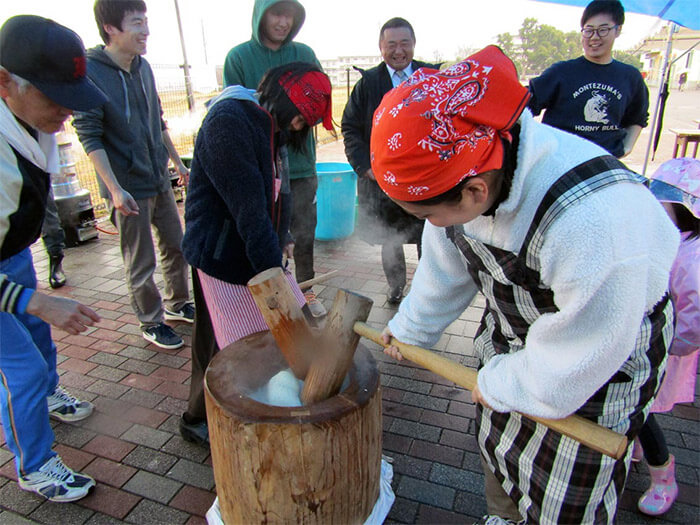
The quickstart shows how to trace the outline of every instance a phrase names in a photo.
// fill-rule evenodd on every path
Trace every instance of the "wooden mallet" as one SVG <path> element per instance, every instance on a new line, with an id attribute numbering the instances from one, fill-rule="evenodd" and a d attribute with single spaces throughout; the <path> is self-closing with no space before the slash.
<path id="1" fill-rule="evenodd" d="M 344 289 L 339 289 L 327 318 L 326 324 L 318 342 L 323 349 L 315 354 L 306 377 L 301 395 L 302 402 L 306 405 L 321 401 L 337 394 L 341 387 L 345 377 L 352 364 L 354 354 L 361 336 L 354 331 L 354 325 L 360 321 L 366 321 L 372 308 L 373 301 L 366 297 Z"/>
<path id="2" fill-rule="evenodd" d="M 279 267 L 274 267 L 259 273 L 248 281 L 247 285 L 277 344 L 295 376 L 299 379 L 305 379 L 310 363 L 314 337 L 283 270 Z"/>
<path id="3" fill-rule="evenodd" d="M 262 272 L 250 279 L 247 285 L 281 352 L 296 377 L 305 381 L 300 397 L 305 406 L 326 399 L 337 394 L 347 373 L 351 366 L 360 336 L 353 331 L 356 321 L 366 321 L 371 310 L 373 300 L 346 290 L 338 290 L 322 333 L 311 330 L 297 302 L 285 273 L 278 266 Z M 318 277 L 325 280 L 325 276 Z"/>
<path id="4" fill-rule="evenodd" d="M 399 349 L 403 357 L 471 391 L 477 383 L 477 371 L 440 356 L 433 352 L 417 346 L 403 343 L 393 338 L 389 344 L 384 343 L 381 336 L 381 332 L 362 322 L 356 322 L 353 327 L 356 333 L 384 347 L 395 346 Z M 628 440 L 625 436 L 577 415 L 572 415 L 562 419 L 549 419 L 528 415 L 523 416 L 542 424 L 553 430 L 569 437 L 592 449 L 615 459 L 620 459 L 626 453 Z"/>

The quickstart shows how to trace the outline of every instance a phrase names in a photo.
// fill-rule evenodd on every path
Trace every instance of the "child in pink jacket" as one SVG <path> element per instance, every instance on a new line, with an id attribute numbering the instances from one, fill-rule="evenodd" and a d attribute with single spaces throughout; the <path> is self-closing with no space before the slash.
<path id="1" fill-rule="evenodd" d="M 650 188 L 681 232 L 681 244 L 670 273 L 670 289 L 676 312 L 676 324 L 674 338 L 671 345 L 665 375 L 648 419 L 640 432 L 639 437 L 650 472 L 651 482 L 650 487 L 639 500 L 638 507 L 643 514 L 660 515 L 669 510 L 676 498 L 678 490 L 675 480 L 674 457 L 669 454 L 663 434 L 652 413 L 670 411 L 676 403 L 693 402 L 700 344 L 700 162 L 691 158 L 676 158 L 662 164 L 652 177 Z"/>

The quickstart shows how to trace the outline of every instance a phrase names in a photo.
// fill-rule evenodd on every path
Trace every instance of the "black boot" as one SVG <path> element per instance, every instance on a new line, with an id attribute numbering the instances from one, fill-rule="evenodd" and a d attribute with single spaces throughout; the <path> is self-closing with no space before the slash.
<path id="1" fill-rule="evenodd" d="M 63 258 L 63 254 L 57 255 L 49 255 L 49 283 L 51 287 L 55 289 L 64 286 L 66 283 L 66 278 L 61 265 Z"/>

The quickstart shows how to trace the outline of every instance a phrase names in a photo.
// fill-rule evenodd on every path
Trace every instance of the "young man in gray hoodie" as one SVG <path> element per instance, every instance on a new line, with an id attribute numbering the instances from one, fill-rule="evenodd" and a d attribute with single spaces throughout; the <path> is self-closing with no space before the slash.
<path id="1" fill-rule="evenodd" d="M 80 141 L 96 169 L 101 195 L 109 201 L 112 221 L 118 229 L 131 303 L 140 323 L 144 339 L 162 348 L 173 349 L 183 346 L 183 340 L 163 319 L 193 323 L 195 306 L 190 302 L 187 275 L 187 264 L 181 252 L 182 229 L 167 167 L 168 157 L 172 160 L 183 182 L 187 180 L 188 172 L 173 145 L 162 117 L 162 110 L 150 64 L 141 56 L 146 52 L 146 42 L 149 34 L 145 3 L 141 0 L 97 0 L 94 7 L 96 21 L 105 46 L 98 46 L 87 51 L 87 74 L 109 97 L 109 101 L 93 110 L 76 114 L 74 122 Z M 156 229 L 165 286 L 165 307 L 153 277 L 156 263 L 151 227 Z"/>

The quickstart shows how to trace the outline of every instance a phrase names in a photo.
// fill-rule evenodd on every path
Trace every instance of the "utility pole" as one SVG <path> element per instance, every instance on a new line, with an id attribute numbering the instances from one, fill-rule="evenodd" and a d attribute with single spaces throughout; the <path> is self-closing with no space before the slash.
<path id="1" fill-rule="evenodd" d="M 347 98 L 349 101 L 350 95 L 350 68 L 346 68 L 346 90 Z"/>
<path id="2" fill-rule="evenodd" d="M 200 21 L 202 37 L 205 64 L 208 65 L 207 44 L 203 18 L 200 18 Z"/>
<path id="3" fill-rule="evenodd" d="M 185 43 L 179 8 L 178 0 L 174 0 L 175 7 L 180 39 L 183 57 L 183 65 L 179 66 L 184 69 L 185 85 L 187 97 L 188 108 L 190 111 L 194 109 L 195 103 L 192 88 L 190 74 L 190 67 L 187 60 Z"/>

